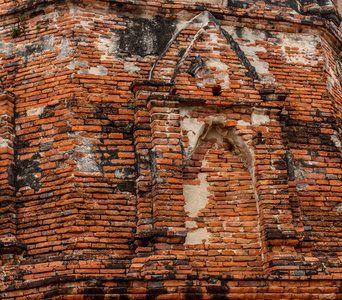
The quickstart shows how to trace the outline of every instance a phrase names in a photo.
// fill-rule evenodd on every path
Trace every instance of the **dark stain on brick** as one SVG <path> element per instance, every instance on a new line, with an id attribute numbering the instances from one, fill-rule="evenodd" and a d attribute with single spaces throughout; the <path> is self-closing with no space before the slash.
<path id="1" fill-rule="evenodd" d="M 10 186 L 14 187 L 16 182 L 15 183 L 16 179 L 16 169 L 14 165 L 15 164 L 10 164 L 7 170 L 8 176 L 8 182 Z"/>
<path id="2" fill-rule="evenodd" d="M 118 159 L 118 155 L 119 151 L 118 149 L 112 150 L 107 150 L 109 149 L 104 150 L 100 149 L 99 150 L 95 152 L 103 154 L 102 155 L 101 160 L 99 165 L 103 168 L 105 166 L 111 166 L 112 164 L 112 160 L 114 159 Z"/>
<path id="3" fill-rule="evenodd" d="M 153 287 L 148 289 L 148 293 L 146 299 L 147 300 L 151 300 L 158 299 L 156 298 L 160 295 L 164 295 L 168 293 L 167 289 L 163 287 L 155 288 L 154 289 Z"/>
<path id="4" fill-rule="evenodd" d="M 27 62 L 28 58 L 33 55 L 39 55 L 44 51 L 53 50 L 50 48 L 50 44 L 49 39 L 52 39 L 52 37 L 48 36 L 42 36 L 33 43 L 29 44 L 25 46 L 25 50 L 21 51 L 18 51 L 17 55 L 20 56 L 24 57 L 26 62 Z"/>
<path id="5" fill-rule="evenodd" d="M 228 0 L 227 7 L 228 7 L 244 8 L 245 9 L 251 7 L 252 4 L 251 3 L 247 3 L 242 1 L 234 0 Z"/>
<path id="6" fill-rule="evenodd" d="M 124 21 L 128 24 L 126 30 L 122 31 L 114 30 L 115 34 L 119 35 L 119 46 L 120 52 L 130 55 L 138 55 L 143 57 L 149 55 L 157 55 L 161 54 L 166 45 L 171 38 L 176 28 L 176 23 L 174 20 L 162 18 L 157 16 L 154 20 L 152 20 L 141 18 L 132 18 L 124 17 Z M 144 34 L 140 33 L 144 32 Z"/>
<path id="7" fill-rule="evenodd" d="M 199 300 L 203 299 L 203 294 L 199 293 L 198 292 L 198 288 L 196 287 L 185 287 L 183 295 L 185 300 Z"/>
<path id="8" fill-rule="evenodd" d="M 144 11 L 138 6 L 132 4 L 135 4 L 134 1 L 125 1 L 125 3 L 119 2 L 114 0 L 110 0 L 109 2 L 109 6 L 113 9 L 116 9 L 117 12 L 122 13 L 122 12 L 125 13 L 140 14 Z"/>
<path id="9" fill-rule="evenodd" d="M 213 299 L 223 299 L 221 300 L 229 299 L 228 295 L 230 289 L 221 282 L 221 283 L 219 286 L 215 285 L 210 285 L 206 287 L 208 293 L 212 300 Z"/>
<path id="10" fill-rule="evenodd" d="M 122 192 L 128 192 L 134 194 L 135 194 L 136 190 L 135 189 L 135 181 L 130 181 L 126 180 L 128 181 L 121 182 L 117 184 L 117 189 Z"/>
<path id="11" fill-rule="evenodd" d="M 37 160 L 41 158 L 40 154 L 36 153 L 29 159 L 22 160 L 18 160 L 16 161 L 16 165 L 17 181 L 16 188 L 19 189 L 23 187 L 28 186 L 33 189 L 36 192 L 40 191 L 41 185 L 40 181 L 41 177 L 35 177 L 37 173 L 41 174 L 42 170 L 40 167 L 40 163 Z"/>
<path id="12" fill-rule="evenodd" d="M 17 150 L 29 147 L 29 145 L 28 141 L 20 139 L 17 137 L 15 140 L 15 149 Z"/>
<path id="13" fill-rule="evenodd" d="M 56 108 L 57 109 L 59 109 L 55 106 L 49 106 L 45 108 L 43 113 L 41 115 L 42 120 L 44 118 L 48 118 L 54 116 Z"/>
<path id="14" fill-rule="evenodd" d="M 40 151 L 44 151 L 51 150 L 53 147 L 53 142 L 46 142 L 48 143 L 44 143 L 40 144 Z"/>
<path id="15" fill-rule="evenodd" d="M 44 299 L 50 299 L 54 297 L 56 295 L 68 295 L 72 293 L 72 288 L 61 288 L 59 289 L 52 289 L 45 292 L 44 293 Z"/>
<path id="16" fill-rule="evenodd" d="M 261 132 L 258 132 L 255 138 L 255 141 L 257 145 L 264 145 L 265 143 L 265 139 L 263 137 Z"/>
<path id="17" fill-rule="evenodd" d="M 302 6 L 298 4 L 299 3 L 295 0 L 284 0 L 286 1 L 278 0 L 266 0 L 264 1 L 266 5 L 274 5 L 282 7 L 290 7 L 299 13 L 301 12 L 301 10 Z M 283 20 L 279 15 L 277 19 L 278 20 Z"/>
<path id="18" fill-rule="evenodd" d="M 295 179 L 295 168 L 294 170 L 293 160 L 290 152 L 288 151 L 286 151 L 285 154 L 285 160 L 287 167 L 287 171 L 288 177 L 290 181 L 294 181 Z"/>
<path id="19" fill-rule="evenodd" d="M 32 12 L 31 12 L 29 16 L 31 18 L 33 18 L 37 16 L 44 15 L 44 10 L 36 10 Z"/>

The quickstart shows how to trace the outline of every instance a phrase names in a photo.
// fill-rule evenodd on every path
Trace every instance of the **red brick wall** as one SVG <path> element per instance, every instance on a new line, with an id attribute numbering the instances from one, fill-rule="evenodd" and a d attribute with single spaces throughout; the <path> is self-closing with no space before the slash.
<path id="1" fill-rule="evenodd" d="M 341 87 L 339 70 L 341 34 L 337 28 L 340 16 L 323 4 L 318 15 L 310 9 L 310 3 L 230 3 L 226 1 L 158 1 L 154 2 L 138 1 L 0 1 L 0 209 L 1 299 L 332 299 L 341 299 L 341 228 L 342 224 L 341 113 Z"/>

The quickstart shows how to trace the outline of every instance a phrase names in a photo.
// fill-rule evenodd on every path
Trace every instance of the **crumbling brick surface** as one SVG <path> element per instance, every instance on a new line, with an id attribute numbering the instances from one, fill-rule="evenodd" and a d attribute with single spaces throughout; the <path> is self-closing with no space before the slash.
<path id="1" fill-rule="evenodd" d="M 341 247 L 342 207 L 341 128 L 342 80 L 340 16 L 331 1 L 275 1 L 253 2 L 217 0 L 149 1 L 16 1 L 2 0 L 0 4 L 0 245 L 1 264 L 0 299 L 342 299 Z"/>

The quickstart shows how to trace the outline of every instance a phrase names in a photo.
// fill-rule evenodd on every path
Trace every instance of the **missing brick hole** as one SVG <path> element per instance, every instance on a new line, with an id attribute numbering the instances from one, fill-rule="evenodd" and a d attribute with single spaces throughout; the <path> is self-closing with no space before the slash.
<path id="1" fill-rule="evenodd" d="M 220 96 L 221 92 L 221 86 L 219 85 L 215 85 L 212 90 L 213 96 Z"/>

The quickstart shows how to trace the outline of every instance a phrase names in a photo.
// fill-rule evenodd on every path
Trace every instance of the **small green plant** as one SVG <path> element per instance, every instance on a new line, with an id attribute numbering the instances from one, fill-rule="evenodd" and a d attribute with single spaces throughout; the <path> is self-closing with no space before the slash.
<path id="1" fill-rule="evenodd" d="M 337 54 L 335 54 L 334 57 L 335 60 L 338 61 L 342 62 L 342 58 L 341 55 Z"/>
<path id="2" fill-rule="evenodd" d="M 16 26 L 12 26 L 11 29 L 11 34 L 10 34 L 12 38 L 14 38 L 21 35 L 23 32 L 24 34 L 28 31 L 25 30 L 24 21 L 22 15 L 21 17 L 20 15 L 18 24 Z"/>
<path id="3" fill-rule="evenodd" d="M 134 102 L 131 102 L 132 101 L 131 97 L 127 96 L 129 97 L 126 98 L 128 102 L 130 102 L 128 105 L 128 108 L 131 109 L 135 109 L 136 106 Z"/>
<path id="4" fill-rule="evenodd" d="M 332 54 L 334 59 L 338 61 L 342 62 L 342 59 L 341 54 L 337 54 L 334 50 L 332 50 Z"/>
<path id="5" fill-rule="evenodd" d="M 18 36 L 22 33 L 22 29 L 21 31 L 20 27 L 12 26 L 11 31 L 11 37 L 14 38 Z"/>
<path id="6" fill-rule="evenodd" d="M 163 83 L 165 83 L 165 80 L 162 74 L 161 77 L 160 81 Z"/>
<path id="7" fill-rule="evenodd" d="M 135 103 L 129 103 L 128 108 L 131 109 L 135 109 L 136 105 Z"/>
<path id="8" fill-rule="evenodd" d="M 38 32 L 40 29 L 40 25 L 37 25 L 36 28 Z"/>
<path id="9" fill-rule="evenodd" d="M 48 30 L 48 26 L 45 26 L 45 30 Z"/>
<path id="10" fill-rule="evenodd" d="M 129 129 L 133 127 L 133 125 L 132 124 L 128 124 L 127 127 L 128 129 L 129 127 Z"/>

